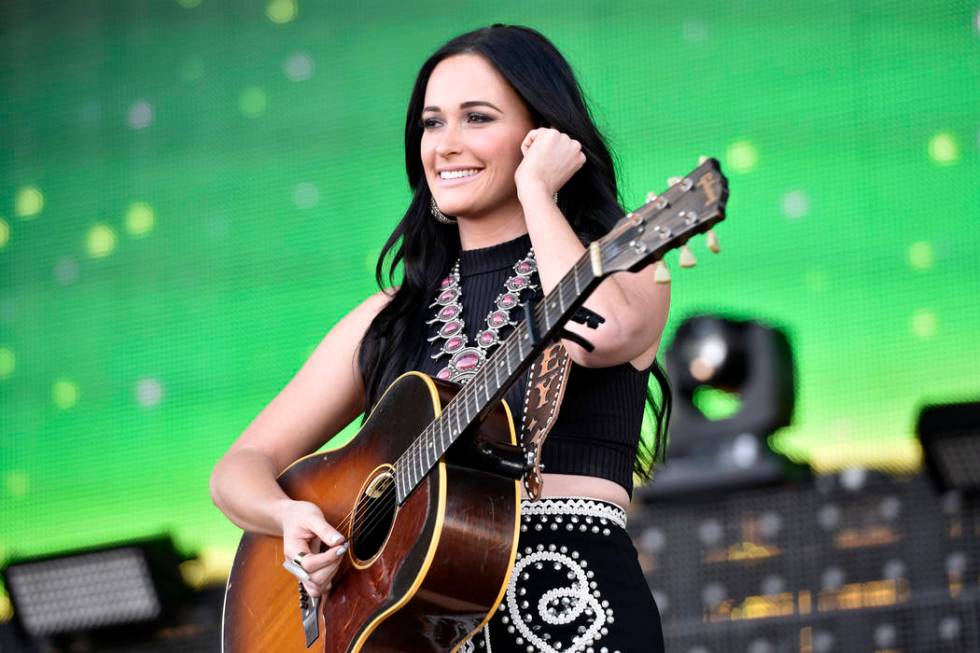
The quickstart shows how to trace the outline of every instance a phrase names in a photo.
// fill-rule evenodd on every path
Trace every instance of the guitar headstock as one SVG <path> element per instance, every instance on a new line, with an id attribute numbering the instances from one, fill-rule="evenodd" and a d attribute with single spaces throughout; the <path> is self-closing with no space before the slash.
<path id="1" fill-rule="evenodd" d="M 723 219 L 728 196 L 727 179 L 721 171 L 719 162 L 713 158 L 702 159 L 698 167 L 684 177 L 670 180 L 672 186 L 658 196 L 651 194 L 645 204 L 626 215 L 599 243 L 602 275 L 617 271 L 636 271 L 662 258 L 670 250 L 684 245 L 694 235 L 708 231 L 715 224 Z M 681 257 L 682 268 L 694 265 L 693 255 L 685 247 Z M 712 231 L 708 239 L 708 246 L 715 254 L 719 251 L 717 241 Z"/>

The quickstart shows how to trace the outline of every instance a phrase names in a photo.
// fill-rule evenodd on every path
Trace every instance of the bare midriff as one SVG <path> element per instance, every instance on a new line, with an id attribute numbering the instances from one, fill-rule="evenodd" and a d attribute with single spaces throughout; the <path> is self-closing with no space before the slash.
<path id="1" fill-rule="evenodd" d="M 570 496 L 594 498 L 613 503 L 624 509 L 628 508 L 630 501 L 626 489 L 613 481 L 596 477 L 579 475 L 544 473 L 543 477 L 544 483 L 542 497 L 557 497 Z M 523 499 L 528 498 L 522 484 L 521 494 Z"/>

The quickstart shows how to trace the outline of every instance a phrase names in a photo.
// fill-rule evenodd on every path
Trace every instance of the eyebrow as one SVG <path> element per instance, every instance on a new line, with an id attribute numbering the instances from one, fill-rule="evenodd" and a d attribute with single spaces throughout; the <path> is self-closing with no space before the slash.
<path id="1" fill-rule="evenodd" d="M 501 113 L 503 113 L 500 109 L 488 101 L 477 100 L 475 101 L 470 101 L 464 102 L 459 105 L 461 109 L 471 108 L 477 106 L 488 106 Z M 423 113 L 432 111 L 437 112 L 441 110 L 438 106 L 428 106 L 423 109 Z"/>

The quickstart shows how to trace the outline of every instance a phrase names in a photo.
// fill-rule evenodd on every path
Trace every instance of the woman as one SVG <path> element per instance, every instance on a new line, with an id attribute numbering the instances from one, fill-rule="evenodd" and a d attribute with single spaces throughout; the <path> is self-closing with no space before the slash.
<path id="1" fill-rule="evenodd" d="M 372 406 L 395 378 L 411 368 L 465 383 L 472 369 L 448 364 L 451 348 L 437 330 L 447 321 L 431 301 L 447 276 L 459 290 L 466 342 L 485 356 L 493 352 L 476 337 L 481 331 L 505 338 L 515 317 L 505 315 L 503 327 L 483 323 L 508 279 L 522 274 L 528 282 L 522 301 L 534 290 L 547 293 L 586 249 L 583 244 L 603 234 L 621 217 L 611 156 L 589 115 L 571 68 L 551 43 L 532 29 L 498 25 L 455 37 L 422 65 L 409 105 L 406 126 L 406 164 L 413 201 L 383 250 L 376 273 L 381 286 L 384 256 L 394 249 L 389 279 L 399 261 L 405 266 L 402 286 L 370 297 L 331 329 L 304 367 L 247 428 L 214 469 L 211 489 L 216 504 L 242 529 L 282 536 L 287 561 L 299 556 L 311 579 L 304 584 L 313 597 L 327 592 L 347 544 L 314 504 L 289 500 L 274 479 L 291 462 L 323 445 L 323 435 L 335 433 Z M 647 476 L 661 449 L 664 410 L 658 411 L 658 433 L 652 449 L 638 446 L 648 382 L 667 314 L 669 294 L 649 270 L 607 278 L 584 305 L 606 319 L 596 330 L 575 324 L 567 327 L 593 343 L 594 351 L 563 340 L 574 364 L 560 414 L 543 451 L 545 499 L 522 503 L 522 529 L 518 558 L 505 601 L 484 630 L 466 644 L 463 650 L 528 651 L 662 651 L 660 619 L 624 527 L 634 469 Z M 506 395 L 520 429 L 526 378 Z"/>

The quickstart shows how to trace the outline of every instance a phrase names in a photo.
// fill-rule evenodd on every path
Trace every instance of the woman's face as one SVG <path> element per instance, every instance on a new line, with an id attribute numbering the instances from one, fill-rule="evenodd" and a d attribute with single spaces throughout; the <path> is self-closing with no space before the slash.
<path id="1" fill-rule="evenodd" d="M 422 118 L 423 126 L 420 153 L 428 185 L 440 209 L 447 215 L 473 217 L 509 207 L 519 209 L 514 174 L 522 159 L 521 142 L 534 125 L 525 104 L 503 77 L 480 55 L 462 54 L 445 58 L 433 70 L 426 89 Z"/>

